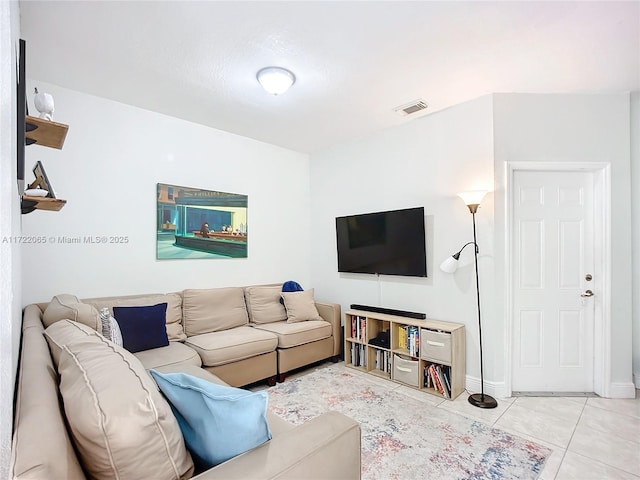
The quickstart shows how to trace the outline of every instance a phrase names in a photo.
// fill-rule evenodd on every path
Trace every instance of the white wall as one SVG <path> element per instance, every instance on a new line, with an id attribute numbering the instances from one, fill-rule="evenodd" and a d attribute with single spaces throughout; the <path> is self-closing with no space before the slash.
<path id="1" fill-rule="evenodd" d="M 632 238 L 633 290 L 633 370 L 636 389 L 640 389 L 640 92 L 632 92 L 631 97 L 631 172 L 632 197 L 631 201 L 632 211 L 633 239 Z"/>
<path id="2" fill-rule="evenodd" d="M 595 95 L 546 95 L 524 94 L 496 94 L 494 105 L 494 134 L 497 189 L 504 192 L 504 162 L 586 162 L 607 163 L 611 164 L 611 280 L 611 340 L 610 344 L 611 364 L 611 384 L 604 389 L 614 396 L 616 392 L 629 391 L 632 365 L 631 256 L 630 100 L 629 94 Z M 500 208 L 496 208 L 496 225 L 505 225 L 503 202 Z M 502 270 L 504 264 L 499 257 L 495 268 Z M 504 238 L 504 232 L 498 231 L 498 239 Z"/>
<path id="3" fill-rule="evenodd" d="M 23 217 L 23 235 L 46 236 L 46 244 L 23 246 L 23 300 L 25 304 L 35 301 L 47 301 L 55 294 L 65 292 L 84 297 L 170 291 L 282 281 L 293 279 L 309 287 L 309 159 L 306 155 L 119 103 L 31 80 L 28 92 L 35 87 L 53 94 L 56 106 L 54 120 L 71 125 L 64 147 L 61 151 L 35 145 L 27 148 L 27 180 L 32 180 L 31 167 L 41 159 L 58 198 L 67 199 L 67 205 L 59 212 L 36 211 Z M 248 195 L 249 254 L 245 259 L 156 260 L 156 183 L 165 183 Z M 128 236 L 129 244 L 63 244 L 56 241 L 59 236 L 99 236 Z"/>
<path id="4" fill-rule="evenodd" d="M 313 155 L 311 171 L 312 187 L 312 279 L 317 290 L 346 309 L 353 303 L 424 312 L 430 318 L 463 323 L 467 328 L 467 374 L 479 379 L 479 366 L 473 249 L 467 248 L 460 259 L 468 265 L 451 275 L 439 271 L 439 264 L 473 238 L 471 214 L 456 193 L 479 186 L 489 189 L 493 188 L 492 100 L 490 95 L 434 114 L 412 120 L 401 126 Z M 335 234 L 335 217 L 339 216 L 415 206 L 425 206 L 428 275 L 427 279 L 338 273 Z M 477 215 L 481 293 L 483 308 L 483 337 L 485 341 L 485 352 L 502 351 L 501 322 L 496 316 L 493 287 L 493 196 L 488 194 Z M 498 367 L 494 355 L 490 354 L 485 357 L 485 379 L 495 380 Z"/>
<path id="5" fill-rule="evenodd" d="M 496 189 L 484 201 L 477 215 L 480 253 L 480 275 L 486 384 L 488 393 L 503 394 L 508 370 L 505 357 L 504 264 L 505 204 L 504 163 L 510 161 L 611 162 L 612 192 L 612 284 L 611 383 L 607 388 L 612 394 L 628 392 L 631 378 L 631 254 L 630 171 L 630 95 L 554 95 L 494 94 L 427 116 L 367 138 L 342 145 L 312 156 L 312 274 L 315 287 L 347 309 L 351 303 L 365 304 L 425 312 L 429 317 L 462 323 L 467 326 L 467 387 L 473 390 L 479 387 L 478 343 L 472 262 L 451 276 L 438 270 L 439 263 L 472 237 L 469 212 L 454 193 L 479 185 Z M 424 204 L 427 216 L 428 279 L 381 277 L 338 273 L 335 244 L 335 216 Z"/>
<path id="6" fill-rule="evenodd" d="M 13 401 L 21 325 L 20 260 L 20 245 L 10 240 L 20 236 L 20 221 L 19 198 L 16 179 L 16 159 L 17 155 L 16 142 L 16 54 L 20 32 L 18 5 L 16 1 L 0 2 L 0 127 L 2 133 L 0 137 L 0 307 L 0 478 L 8 478 L 13 420 Z"/>

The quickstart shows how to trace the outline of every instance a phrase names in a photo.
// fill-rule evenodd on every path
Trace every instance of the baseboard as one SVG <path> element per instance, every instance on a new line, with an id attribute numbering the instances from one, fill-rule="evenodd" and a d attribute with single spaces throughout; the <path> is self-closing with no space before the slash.
<path id="1" fill-rule="evenodd" d="M 619 382 L 610 384 L 606 398 L 618 398 L 622 399 L 635 398 L 636 394 L 636 388 L 640 389 L 640 374 L 636 373 L 634 376 L 634 382 Z M 506 390 L 505 382 L 492 382 L 485 379 L 484 386 L 484 392 L 496 398 L 508 398 L 510 395 Z M 471 393 L 477 393 L 481 391 L 481 383 L 479 378 L 473 377 L 466 375 L 466 389 Z"/>
<path id="2" fill-rule="evenodd" d="M 489 381 L 485 379 L 484 384 L 484 393 L 490 395 L 495 398 L 506 398 L 509 396 L 506 390 L 506 386 L 504 382 L 497 382 Z M 481 383 L 479 378 L 473 377 L 467 375 L 465 381 L 466 389 L 471 393 L 477 393 L 481 392 Z"/>
<path id="3" fill-rule="evenodd" d="M 635 377 L 636 385 L 634 385 L 633 382 L 628 382 L 610 383 L 609 386 L 607 398 L 619 398 L 624 399 L 635 398 L 636 394 L 636 386 L 638 382 L 637 374 Z"/>

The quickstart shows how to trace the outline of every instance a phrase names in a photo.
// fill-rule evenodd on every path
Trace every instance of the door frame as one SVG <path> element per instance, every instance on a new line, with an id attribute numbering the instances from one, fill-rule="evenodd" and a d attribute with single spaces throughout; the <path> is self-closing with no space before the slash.
<path id="1" fill-rule="evenodd" d="M 512 396 L 513 356 L 513 270 L 514 260 L 513 231 L 514 225 L 513 190 L 515 171 L 560 172 L 593 172 L 593 204 L 594 216 L 593 220 L 594 240 L 594 289 L 596 293 L 594 300 L 594 322 L 593 377 L 594 393 L 607 398 L 610 393 L 611 339 L 611 195 L 610 164 L 602 162 L 506 162 L 505 177 L 505 266 L 505 335 L 505 395 Z"/>

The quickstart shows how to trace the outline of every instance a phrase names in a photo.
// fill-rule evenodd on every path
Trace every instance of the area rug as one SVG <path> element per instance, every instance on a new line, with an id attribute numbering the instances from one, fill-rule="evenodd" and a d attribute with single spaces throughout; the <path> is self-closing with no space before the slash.
<path id="1" fill-rule="evenodd" d="M 358 421 L 362 431 L 362 480 L 408 480 L 419 479 L 458 480 L 466 479 L 481 480 L 525 480 L 538 478 L 546 460 L 552 454 L 550 449 L 479 422 L 431 405 L 406 395 L 394 383 L 370 380 L 369 376 L 348 371 L 344 366 L 331 365 L 291 379 L 268 389 L 270 411 L 297 426 L 329 410 L 338 411 Z"/>

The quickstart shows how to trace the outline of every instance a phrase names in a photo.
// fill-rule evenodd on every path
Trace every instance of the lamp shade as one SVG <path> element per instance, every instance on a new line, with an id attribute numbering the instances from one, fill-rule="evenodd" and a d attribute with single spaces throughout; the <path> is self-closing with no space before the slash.
<path id="1" fill-rule="evenodd" d="M 484 190 L 475 190 L 473 191 L 467 191 L 459 193 L 458 192 L 458 196 L 464 201 L 467 206 L 472 205 L 479 205 L 485 196 L 488 192 Z"/>
<path id="2" fill-rule="evenodd" d="M 459 263 L 458 258 L 455 257 L 457 256 L 450 256 L 443 261 L 440 266 L 441 270 L 447 273 L 453 273 L 457 270 Z"/>
<path id="3" fill-rule="evenodd" d="M 287 91 L 295 82 L 295 75 L 288 70 L 280 67 L 266 67 L 257 72 L 256 76 L 258 81 L 267 92 L 274 95 L 278 95 Z"/>

